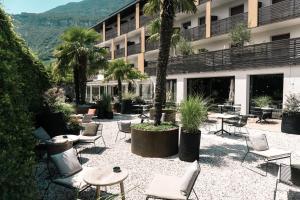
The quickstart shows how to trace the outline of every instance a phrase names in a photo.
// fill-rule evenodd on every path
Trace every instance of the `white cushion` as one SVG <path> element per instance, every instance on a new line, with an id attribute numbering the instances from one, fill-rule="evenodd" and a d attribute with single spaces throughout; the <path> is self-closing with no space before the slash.
<path id="1" fill-rule="evenodd" d="M 51 159 L 52 159 L 59 172 L 63 177 L 67 177 L 72 175 L 82 170 L 82 167 L 78 160 L 75 149 L 72 148 L 66 151 L 58 154 L 51 155 Z"/>
<path id="2" fill-rule="evenodd" d="M 79 138 L 79 142 L 85 142 L 90 143 L 88 142 L 93 142 L 101 137 L 101 135 L 92 136 L 88 136 L 80 135 Z"/>
<path id="3" fill-rule="evenodd" d="M 88 169 L 88 167 L 84 167 L 81 171 L 68 177 L 64 178 L 58 178 L 54 180 L 54 182 L 59 184 L 80 189 L 82 189 L 86 186 L 88 185 L 83 179 L 85 176 L 86 172 Z"/>
<path id="4" fill-rule="evenodd" d="M 262 156 L 269 159 L 278 159 L 282 157 L 286 157 L 290 156 L 291 152 L 279 149 L 272 148 L 264 151 L 255 151 L 257 150 L 251 151 L 251 152 L 258 155 Z"/>
<path id="5" fill-rule="evenodd" d="M 145 194 L 149 196 L 156 197 L 165 198 L 163 199 L 185 200 L 186 198 L 186 196 L 181 193 L 180 190 L 181 179 L 180 177 L 172 176 L 160 175 L 156 175 L 152 181 L 148 186 L 146 189 Z"/>
<path id="6" fill-rule="evenodd" d="M 43 141 L 51 139 L 51 138 L 45 130 L 41 127 L 40 127 L 34 131 L 34 134 L 36 138 Z"/>
<path id="7" fill-rule="evenodd" d="M 264 151 L 269 149 L 267 141 L 265 134 L 251 134 L 253 135 L 249 135 L 249 138 L 252 145 L 252 148 L 257 151 Z"/>
<path id="8" fill-rule="evenodd" d="M 197 162 L 198 161 L 194 161 L 187 169 L 181 179 L 180 191 L 185 195 L 188 195 L 192 188 L 195 180 L 196 180 L 197 177 L 200 169 L 199 170 L 199 166 Z"/>

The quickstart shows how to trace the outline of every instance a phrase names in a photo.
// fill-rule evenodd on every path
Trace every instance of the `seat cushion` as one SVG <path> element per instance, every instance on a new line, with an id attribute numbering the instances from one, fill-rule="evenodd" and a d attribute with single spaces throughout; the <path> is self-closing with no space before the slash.
<path id="1" fill-rule="evenodd" d="M 267 141 L 266 136 L 265 134 L 251 134 L 253 135 L 249 135 L 249 139 L 251 143 L 252 147 L 255 151 L 265 151 L 269 149 Z"/>
<path id="2" fill-rule="evenodd" d="M 161 175 L 156 175 L 152 181 L 148 186 L 146 189 L 146 190 L 145 194 L 149 196 L 158 197 L 166 199 L 176 199 L 183 200 L 187 197 L 180 192 L 181 179 L 180 177 Z"/>
<path id="3" fill-rule="evenodd" d="M 48 133 L 43 129 L 45 128 L 40 127 L 34 131 L 34 136 L 39 140 L 43 141 L 51 139 L 51 138 Z"/>
<path id="4" fill-rule="evenodd" d="M 66 177 L 70 176 L 82 170 L 82 167 L 78 160 L 75 149 L 72 148 L 68 150 L 58 154 L 51 155 L 51 159 L 52 159 L 59 172 L 62 175 L 60 176 Z"/>
<path id="5" fill-rule="evenodd" d="M 100 135 L 92 136 L 88 136 L 80 135 L 79 138 L 79 142 L 85 142 L 90 143 L 88 142 L 93 142 L 101 137 Z"/>
<path id="6" fill-rule="evenodd" d="M 194 161 L 187 169 L 181 179 L 180 191 L 185 195 L 188 195 L 190 192 L 197 177 L 199 173 L 200 169 L 198 164 L 197 161 Z"/>
<path id="7" fill-rule="evenodd" d="M 250 151 L 253 153 L 264 157 L 268 159 L 279 159 L 283 157 L 287 157 L 290 156 L 291 152 L 279 149 L 272 148 L 264 151 Z"/>
<path id="8" fill-rule="evenodd" d="M 97 134 L 98 129 L 99 125 L 100 124 L 92 123 L 86 123 L 88 124 L 83 124 L 81 125 L 85 128 L 84 129 L 82 133 L 83 136 L 96 136 Z"/>
<path id="9" fill-rule="evenodd" d="M 58 178 L 54 180 L 55 183 L 66 186 L 66 187 L 70 187 L 77 188 L 80 190 L 84 188 L 88 185 L 83 179 L 84 178 L 87 171 L 88 171 L 88 167 L 83 167 L 82 170 L 77 173 L 72 175 L 68 177 L 62 178 Z"/>

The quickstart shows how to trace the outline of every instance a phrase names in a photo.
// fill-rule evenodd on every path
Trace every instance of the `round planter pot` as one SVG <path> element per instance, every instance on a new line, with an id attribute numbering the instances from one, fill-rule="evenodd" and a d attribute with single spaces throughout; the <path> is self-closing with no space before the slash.
<path id="1" fill-rule="evenodd" d="M 300 113 L 283 113 L 282 117 L 281 130 L 282 132 L 290 134 L 300 134 Z"/>
<path id="2" fill-rule="evenodd" d="M 121 107 L 121 113 L 124 114 L 131 114 L 132 110 L 132 100 L 122 100 Z"/>
<path id="3" fill-rule="evenodd" d="M 113 119 L 113 112 L 105 112 L 104 116 L 106 120 L 107 119 Z"/>
<path id="4" fill-rule="evenodd" d="M 121 104 L 119 103 L 114 103 L 113 108 L 114 112 L 120 113 L 121 111 Z"/>
<path id="5" fill-rule="evenodd" d="M 167 157 L 174 155 L 178 153 L 178 139 L 179 129 L 177 128 L 166 131 L 160 131 L 156 132 L 152 131 L 148 131 L 133 129 L 132 127 L 131 132 L 131 149 L 132 153 L 145 157 L 156 157 L 160 158 Z"/>
<path id="6" fill-rule="evenodd" d="M 189 133 L 183 130 L 182 129 L 180 136 L 179 155 L 180 160 L 190 162 L 192 162 L 196 160 L 199 160 L 200 138 L 201 140 L 201 131 L 195 134 L 196 133 Z"/>
<path id="7" fill-rule="evenodd" d="M 175 123 L 176 117 L 176 110 L 168 109 L 162 109 L 162 113 L 165 113 L 165 120 L 166 122 L 170 122 Z M 155 109 L 153 108 L 151 108 L 149 112 L 150 114 L 150 119 L 153 120 L 154 120 L 155 113 Z"/>

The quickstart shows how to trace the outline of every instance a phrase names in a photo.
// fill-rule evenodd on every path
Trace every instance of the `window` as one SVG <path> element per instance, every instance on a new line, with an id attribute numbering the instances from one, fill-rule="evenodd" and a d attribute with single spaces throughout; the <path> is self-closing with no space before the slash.
<path id="1" fill-rule="evenodd" d="M 290 33 L 288 33 L 286 34 L 276 35 L 271 37 L 271 40 L 274 41 L 282 40 L 286 39 L 290 39 Z"/>
<path id="2" fill-rule="evenodd" d="M 240 6 L 232 7 L 230 10 L 230 15 L 232 16 L 237 15 L 243 13 L 244 13 L 244 5 L 238 5 Z"/>
<path id="3" fill-rule="evenodd" d="M 182 24 L 182 28 L 185 29 L 189 29 L 191 26 L 191 21 L 187 22 L 186 22 Z"/>
<path id="4" fill-rule="evenodd" d="M 278 3 L 283 1 L 285 0 L 272 0 L 272 4 Z"/>
<path id="5" fill-rule="evenodd" d="M 199 20 L 199 25 L 202 25 L 206 24 L 206 18 L 204 17 L 200 17 Z M 218 20 L 218 16 L 211 16 L 211 21 L 217 21 Z"/>

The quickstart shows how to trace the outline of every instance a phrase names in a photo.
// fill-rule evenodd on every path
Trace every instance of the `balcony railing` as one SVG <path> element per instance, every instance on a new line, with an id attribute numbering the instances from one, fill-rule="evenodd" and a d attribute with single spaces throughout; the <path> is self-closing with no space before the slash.
<path id="1" fill-rule="evenodd" d="M 121 49 L 116 49 L 114 53 L 115 57 L 116 58 L 120 58 L 125 57 L 125 48 L 119 48 Z"/>
<path id="2" fill-rule="evenodd" d="M 210 0 L 199 0 L 199 5 L 202 4 L 203 4 L 209 1 Z"/>
<path id="3" fill-rule="evenodd" d="M 216 51 L 203 53 L 187 56 L 183 56 L 170 58 L 167 73 L 170 74 L 195 73 L 200 72 L 216 71 L 229 70 L 253 68 L 254 69 L 264 67 L 270 67 L 279 66 L 300 64 L 300 38 L 282 40 L 254 45 L 247 46 L 239 48 L 238 47 Z M 145 67 L 145 71 L 150 75 L 155 75 L 156 71 L 156 67 L 157 61 L 149 61 L 147 67 Z"/>
<path id="4" fill-rule="evenodd" d="M 105 39 L 108 40 L 116 37 L 117 35 L 117 31 L 114 27 L 113 29 L 106 31 L 105 35 Z"/>
<path id="5" fill-rule="evenodd" d="M 300 16 L 300 0 L 284 0 L 286 1 L 279 2 L 269 6 L 260 8 L 259 11 L 259 25 L 263 25 L 276 22 L 282 21 Z"/>
<path id="6" fill-rule="evenodd" d="M 135 30 L 136 26 L 135 24 L 135 20 L 131 20 L 125 23 L 121 24 L 121 34 L 124 34 L 129 32 L 133 30 Z"/>
<path id="7" fill-rule="evenodd" d="M 150 51 L 155 50 L 159 48 L 159 41 L 150 41 L 146 40 L 146 51 Z"/>
<path id="8" fill-rule="evenodd" d="M 185 39 L 189 41 L 193 41 L 205 38 L 206 34 L 206 25 L 204 25 L 206 24 L 202 25 L 188 29 L 182 31 L 182 34 Z"/>
<path id="9" fill-rule="evenodd" d="M 141 52 L 141 44 L 139 43 L 137 44 L 136 44 L 128 46 L 127 51 L 128 51 L 128 55 L 132 55 L 137 54 Z"/>
<path id="10" fill-rule="evenodd" d="M 211 32 L 212 36 L 214 36 L 229 33 L 231 29 L 233 29 L 237 24 L 244 23 L 247 25 L 248 19 L 248 13 L 240 13 L 242 14 L 235 15 L 221 20 L 213 21 L 211 24 Z"/>

